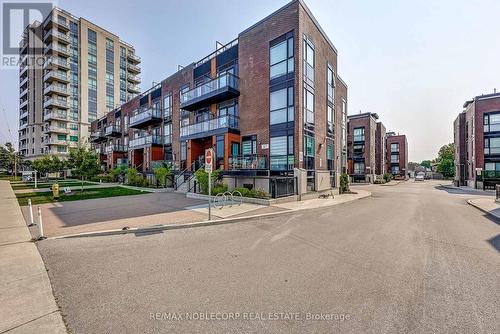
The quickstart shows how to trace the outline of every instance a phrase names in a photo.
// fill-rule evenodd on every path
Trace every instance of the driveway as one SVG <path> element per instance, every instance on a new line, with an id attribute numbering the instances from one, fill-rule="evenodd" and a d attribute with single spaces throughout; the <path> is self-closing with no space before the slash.
<path id="1" fill-rule="evenodd" d="M 54 291 L 69 329 L 75 333 L 204 333 L 208 332 L 289 333 L 319 332 L 342 333 L 497 333 L 500 320 L 500 224 L 466 203 L 467 195 L 447 192 L 431 182 L 418 183 L 406 182 L 396 186 L 369 186 L 372 197 L 336 206 L 283 214 L 277 217 L 251 220 L 235 224 L 137 234 L 42 241 L 37 244 L 47 267 Z"/>

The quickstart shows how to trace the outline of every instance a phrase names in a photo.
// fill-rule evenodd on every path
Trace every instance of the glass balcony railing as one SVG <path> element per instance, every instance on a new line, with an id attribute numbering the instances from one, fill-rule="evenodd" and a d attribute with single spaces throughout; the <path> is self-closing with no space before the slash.
<path id="1" fill-rule="evenodd" d="M 106 147 L 106 153 L 121 152 L 127 152 L 127 147 L 124 145 L 111 145 Z"/>
<path id="2" fill-rule="evenodd" d="M 164 136 L 154 135 L 150 135 L 142 137 L 133 139 L 129 141 L 129 146 L 130 148 L 134 148 L 153 144 L 157 144 L 159 145 L 164 144 Z"/>
<path id="3" fill-rule="evenodd" d="M 180 98 L 181 108 L 189 110 L 194 110 L 200 107 L 203 102 L 210 103 L 214 103 L 238 96 L 239 94 L 239 77 L 230 73 L 226 73 L 218 77 L 200 85 L 182 94 Z"/>
<path id="4" fill-rule="evenodd" d="M 129 126 L 133 128 L 133 127 L 137 127 L 138 128 L 148 126 L 155 123 L 160 122 L 162 117 L 161 109 L 156 109 L 150 108 L 133 115 L 129 120 Z"/>
<path id="5" fill-rule="evenodd" d="M 251 155 L 249 156 L 230 156 L 228 160 L 228 164 L 229 170 L 240 170 L 249 169 L 251 170 L 260 169 L 264 170 L 267 169 L 267 156 L 255 155 Z"/>
<path id="6" fill-rule="evenodd" d="M 193 136 L 199 134 L 207 134 L 212 131 L 230 128 L 235 129 L 239 129 L 239 119 L 236 117 L 231 115 L 228 115 L 193 124 L 180 128 L 180 137 L 186 137 Z"/>
<path id="7" fill-rule="evenodd" d="M 105 135 L 108 136 L 117 135 L 121 135 L 121 127 L 118 125 L 107 125 L 105 129 Z"/>

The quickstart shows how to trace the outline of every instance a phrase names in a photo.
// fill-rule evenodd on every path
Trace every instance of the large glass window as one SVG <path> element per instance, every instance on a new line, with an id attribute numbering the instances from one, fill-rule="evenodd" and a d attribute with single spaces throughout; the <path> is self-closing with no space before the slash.
<path id="1" fill-rule="evenodd" d="M 289 38 L 282 41 L 277 44 L 270 47 L 270 80 L 286 74 L 294 72 L 294 56 L 293 37 L 289 37 Z"/>
<path id="2" fill-rule="evenodd" d="M 500 137 L 495 137 L 497 138 L 485 138 L 484 141 L 484 154 L 489 154 L 487 155 L 494 154 L 500 154 Z"/>
<path id="3" fill-rule="evenodd" d="M 483 118 L 484 124 L 484 132 L 486 133 L 491 132 L 495 132 L 500 131 L 500 113 L 497 113 L 493 114 L 484 114 Z"/>
<path id="4" fill-rule="evenodd" d="M 166 117 L 167 118 L 172 116 L 172 95 L 173 94 L 169 93 L 164 97 L 163 105 L 164 109 L 164 117 Z"/>
<path id="5" fill-rule="evenodd" d="M 353 131 L 353 141 L 364 141 L 365 139 L 365 131 L 364 127 L 359 127 L 361 128 L 354 128 Z"/>
<path id="6" fill-rule="evenodd" d="M 272 125 L 286 122 L 290 122 L 294 120 L 294 101 L 293 86 L 275 91 L 270 93 L 270 124 Z"/>
<path id="7" fill-rule="evenodd" d="M 399 152 L 399 143 L 391 143 L 391 152 Z"/>
<path id="8" fill-rule="evenodd" d="M 353 166 L 354 168 L 353 174 L 365 174 L 365 166 L 364 162 L 354 162 Z"/>
<path id="9" fill-rule="evenodd" d="M 306 36 L 304 36 L 304 71 L 304 78 L 306 82 L 312 86 L 314 86 L 314 46 L 311 40 Z"/>
<path id="10" fill-rule="evenodd" d="M 328 65 L 327 68 L 327 93 L 328 101 L 332 103 L 334 103 L 334 95 L 335 83 L 333 67 L 330 65 Z"/>
<path id="11" fill-rule="evenodd" d="M 252 136 L 244 136 L 242 139 L 242 154 L 245 155 L 255 155 L 257 152 L 257 143 L 256 136 L 254 135 Z"/>
<path id="12" fill-rule="evenodd" d="M 293 135 L 288 136 L 270 137 L 270 170 L 289 170 L 293 169 L 294 165 L 293 144 Z"/>
<path id="13" fill-rule="evenodd" d="M 314 124 L 314 93 L 309 90 L 310 89 L 304 88 L 304 119 L 305 123 L 310 124 Z"/>
<path id="14" fill-rule="evenodd" d="M 333 143 L 328 143 L 327 146 L 327 166 L 328 170 L 334 170 L 334 147 Z"/>

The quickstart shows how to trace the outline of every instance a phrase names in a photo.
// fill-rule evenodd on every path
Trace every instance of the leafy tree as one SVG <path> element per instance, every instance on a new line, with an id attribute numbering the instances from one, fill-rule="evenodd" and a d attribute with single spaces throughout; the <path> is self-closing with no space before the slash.
<path id="1" fill-rule="evenodd" d="M 15 172 L 17 166 L 18 171 L 22 166 L 23 159 L 19 152 L 16 152 L 11 142 L 7 142 L 4 146 L 0 146 L 0 169 L 4 169 L 13 173 Z"/>
<path id="2" fill-rule="evenodd" d="M 33 164 L 33 168 L 41 174 L 45 174 L 50 172 L 52 168 L 52 161 L 50 156 L 48 155 L 44 155 L 43 157 L 38 159 L 34 160 Z"/>
<path id="3" fill-rule="evenodd" d="M 199 168 L 195 173 L 195 175 L 196 179 L 200 186 L 202 193 L 207 194 L 208 194 L 208 174 L 209 173 L 205 172 L 204 168 Z M 211 178 L 212 188 L 214 188 L 214 185 L 217 180 L 219 180 L 219 175 L 220 177 L 221 172 L 220 170 L 216 170 L 211 173 Z"/>
<path id="4" fill-rule="evenodd" d="M 431 169 L 431 161 L 429 160 L 423 160 L 420 165 L 429 169 Z"/>
<path id="5" fill-rule="evenodd" d="M 454 144 L 450 143 L 441 147 L 438 153 L 438 156 L 436 160 L 437 164 L 437 171 L 447 178 L 454 177 L 455 173 L 455 167 L 454 163 L 455 155 L 455 151 Z"/>
<path id="6" fill-rule="evenodd" d="M 84 179 L 88 179 L 98 174 L 100 170 L 100 167 L 98 159 L 98 155 L 93 151 L 88 150 L 84 147 L 79 147 L 70 150 L 67 164 L 69 169 L 71 169 L 73 174 L 81 179 L 82 182 L 81 189 L 83 192 L 83 183 Z"/>

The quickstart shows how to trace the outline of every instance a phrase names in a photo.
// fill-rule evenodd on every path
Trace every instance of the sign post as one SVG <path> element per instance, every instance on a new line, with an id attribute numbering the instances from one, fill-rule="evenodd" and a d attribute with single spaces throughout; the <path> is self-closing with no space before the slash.
<path id="1" fill-rule="evenodd" d="M 213 149 L 206 149 L 205 152 L 205 172 L 208 173 L 208 197 L 209 195 L 208 202 L 208 220 L 211 220 L 211 176 L 213 164 Z"/>

